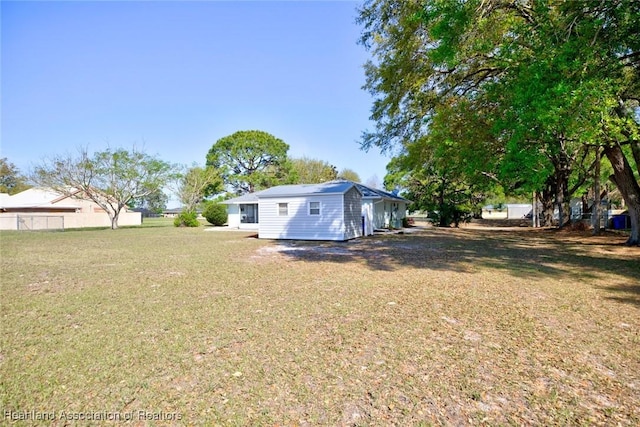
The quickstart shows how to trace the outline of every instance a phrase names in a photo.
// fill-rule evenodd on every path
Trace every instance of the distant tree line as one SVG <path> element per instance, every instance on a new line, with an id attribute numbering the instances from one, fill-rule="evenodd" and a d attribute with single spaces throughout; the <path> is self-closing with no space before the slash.
<path id="1" fill-rule="evenodd" d="M 338 172 L 335 166 L 321 160 L 306 158 L 290 158 L 288 154 L 289 144 L 263 131 L 252 130 L 238 132 L 220 139 L 209 149 L 204 166 L 196 164 L 189 166 L 172 164 L 137 148 L 110 148 L 92 153 L 85 147 L 80 147 L 75 154 L 59 154 L 48 157 L 33 168 L 27 176 L 22 175 L 16 166 L 4 158 L 0 160 L 0 192 L 14 194 L 29 188 L 30 184 L 53 189 L 70 197 L 84 198 L 94 201 L 109 215 L 112 229 L 117 229 L 120 212 L 127 208 L 137 208 L 158 214 L 165 209 L 168 201 L 167 191 L 174 193 L 183 205 L 183 211 L 176 220 L 176 226 L 198 226 L 197 211 L 205 212 L 212 223 L 219 225 L 224 209 L 218 206 L 211 206 L 223 199 L 283 184 L 316 183 L 342 178 L 359 182 L 360 178 L 353 170 L 345 169 Z"/>

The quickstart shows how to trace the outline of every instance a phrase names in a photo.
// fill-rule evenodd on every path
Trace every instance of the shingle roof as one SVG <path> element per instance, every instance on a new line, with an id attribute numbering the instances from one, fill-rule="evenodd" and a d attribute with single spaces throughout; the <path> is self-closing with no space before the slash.
<path id="1" fill-rule="evenodd" d="M 270 188 L 259 193 L 257 198 L 281 197 L 300 196 L 326 194 L 343 194 L 356 185 L 354 182 L 348 181 L 330 181 L 325 183 L 315 184 L 283 185 Z"/>
<path id="2" fill-rule="evenodd" d="M 258 203 L 259 198 L 266 198 L 302 196 L 325 194 L 344 194 L 350 189 L 355 186 L 362 194 L 363 198 L 392 200 L 403 202 L 411 202 L 404 198 L 382 190 L 372 188 L 361 184 L 346 180 L 337 180 L 314 184 L 281 185 L 253 193 L 249 193 L 238 197 L 221 202 L 223 204 L 241 204 Z"/>
<path id="3" fill-rule="evenodd" d="M 235 198 L 229 199 L 219 203 L 229 205 L 234 204 L 247 204 L 258 203 L 258 195 L 262 191 L 258 191 L 260 192 L 248 193 Z"/>

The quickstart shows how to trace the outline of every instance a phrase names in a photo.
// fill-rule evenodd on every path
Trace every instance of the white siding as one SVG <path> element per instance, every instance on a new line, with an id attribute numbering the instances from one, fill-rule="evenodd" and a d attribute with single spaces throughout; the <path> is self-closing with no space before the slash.
<path id="1" fill-rule="evenodd" d="M 373 203 L 373 225 L 375 229 L 384 229 L 389 227 L 391 219 L 393 222 L 392 226 L 398 228 L 402 227 L 402 219 L 406 217 L 406 203 L 402 201 L 380 200 L 375 200 Z"/>
<path id="2" fill-rule="evenodd" d="M 522 219 L 532 211 L 532 204 L 507 204 L 507 218 L 512 219 Z"/>
<path id="3" fill-rule="evenodd" d="M 383 200 L 376 200 L 373 205 L 374 209 L 373 210 L 373 223 L 375 229 L 382 229 L 388 227 L 388 222 L 385 208 L 387 204 L 387 202 Z"/>
<path id="4" fill-rule="evenodd" d="M 323 240 L 345 240 L 352 237 L 345 237 L 346 233 L 344 218 L 343 194 L 333 194 L 331 195 L 322 195 L 293 197 L 259 198 L 259 238 L 282 239 Z M 310 201 L 320 202 L 321 210 L 320 215 L 310 215 L 308 205 Z M 278 216 L 278 203 L 288 203 L 288 216 Z M 357 209 L 359 222 L 360 214 L 360 206 L 358 202 Z"/>
<path id="5" fill-rule="evenodd" d="M 362 203 L 362 215 L 365 219 L 365 235 L 373 235 L 374 231 L 373 214 L 373 201 L 370 199 L 364 200 L 363 198 Z"/>
<path id="6" fill-rule="evenodd" d="M 240 224 L 240 214 L 239 205 L 235 204 L 234 204 L 227 205 L 228 220 L 227 223 L 229 227 L 239 228 Z"/>
<path id="7" fill-rule="evenodd" d="M 344 238 L 345 240 L 363 236 L 362 215 L 362 201 L 360 192 L 354 187 L 353 187 L 344 194 L 344 213 L 345 231 Z"/>

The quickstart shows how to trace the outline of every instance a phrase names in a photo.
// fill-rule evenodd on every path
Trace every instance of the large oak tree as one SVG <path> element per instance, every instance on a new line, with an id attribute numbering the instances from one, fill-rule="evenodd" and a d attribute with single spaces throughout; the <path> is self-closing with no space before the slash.
<path id="1" fill-rule="evenodd" d="M 640 151 L 637 112 L 640 82 L 640 3 L 629 0 L 597 2 L 471 0 L 462 2 L 443 0 L 419 1 L 371 0 L 361 8 L 360 21 L 364 28 L 362 41 L 376 57 L 366 65 L 367 82 L 365 87 L 376 97 L 371 113 L 377 128 L 363 134 L 363 148 L 375 146 L 385 150 L 413 145 L 431 133 L 438 122 L 444 123 L 456 104 L 478 117 L 467 122 L 471 128 L 478 123 L 490 123 L 490 134 L 484 132 L 465 141 L 451 137 L 439 140 L 463 152 L 470 144 L 480 158 L 494 157 L 497 161 L 483 166 L 491 169 L 480 171 L 509 187 L 545 192 L 560 208 L 562 225 L 572 188 L 580 188 L 581 165 L 599 146 L 614 168 L 612 178 L 626 201 L 632 221 L 630 244 L 640 244 L 640 189 L 637 176 Z M 452 164 L 465 157 L 453 155 L 448 158 Z"/>

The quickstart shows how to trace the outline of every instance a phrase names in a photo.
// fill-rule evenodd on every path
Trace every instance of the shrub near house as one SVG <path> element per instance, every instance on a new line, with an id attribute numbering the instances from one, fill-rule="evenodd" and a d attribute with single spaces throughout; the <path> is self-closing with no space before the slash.
<path id="1" fill-rule="evenodd" d="M 221 226 L 227 223 L 228 218 L 227 209 L 225 205 L 218 203 L 212 203 L 207 204 L 203 212 L 203 215 L 207 221 L 211 224 L 215 226 Z"/>
<path id="2" fill-rule="evenodd" d="M 197 218 L 198 214 L 194 211 L 182 211 L 174 220 L 174 227 L 199 227 L 200 223 Z"/>

